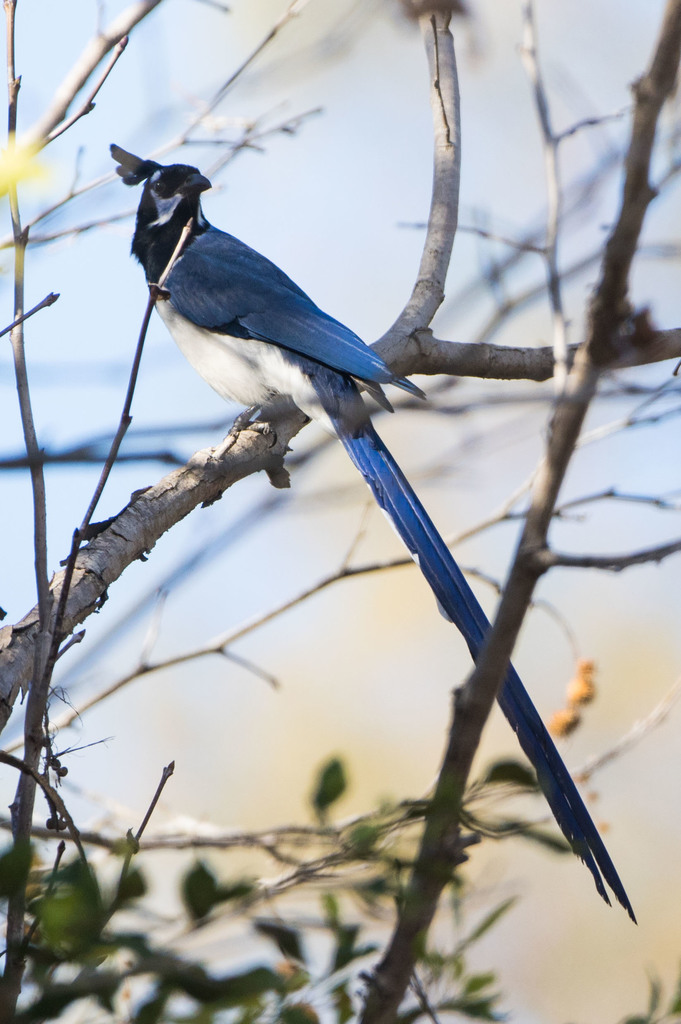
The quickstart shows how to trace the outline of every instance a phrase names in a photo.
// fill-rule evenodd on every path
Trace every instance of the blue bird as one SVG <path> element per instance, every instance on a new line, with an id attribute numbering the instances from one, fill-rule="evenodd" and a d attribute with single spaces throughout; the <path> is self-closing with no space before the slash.
<path id="1" fill-rule="evenodd" d="M 149 283 L 157 283 L 171 259 L 186 224 L 193 219 L 184 247 L 164 283 L 169 295 L 155 306 L 182 352 L 201 376 L 223 397 L 250 407 L 270 407 L 278 401 L 287 400 L 336 434 L 422 572 L 445 616 L 459 628 L 475 660 L 490 624 L 471 589 L 415 493 L 374 428 L 360 392 L 364 389 L 386 409 L 393 410 L 381 387 L 386 383 L 423 398 L 421 390 L 409 380 L 396 376 L 374 350 L 340 322 L 326 314 L 276 265 L 236 238 L 209 225 L 203 213 L 199 196 L 212 185 L 195 167 L 179 164 L 167 166 L 139 158 L 114 145 L 110 147 L 118 172 L 127 186 L 144 183 L 131 250 L 142 265 Z M 575 853 L 585 862 L 603 899 L 610 904 L 604 880 L 634 921 L 634 912 L 613 863 L 565 765 L 513 666 L 509 667 L 498 701 L 536 773 L 541 787 L 558 824 Z"/>

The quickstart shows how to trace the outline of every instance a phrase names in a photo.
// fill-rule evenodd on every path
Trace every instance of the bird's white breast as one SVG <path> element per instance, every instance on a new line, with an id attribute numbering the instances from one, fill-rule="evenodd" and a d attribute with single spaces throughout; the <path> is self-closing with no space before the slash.
<path id="1" fill-rule="evenodd" d="M 320 405 L 316 394 L 308 378 L 276 345 L 258 340 L 237 338 L 200 327 L 181 317 L 167 299 L 156 302 L 156 308 L 183 355 L 204 380 L 223 398 L 249 407 L 266 405 L 278 396 L 289 397 L 307 415 L 334 432 Z"/>

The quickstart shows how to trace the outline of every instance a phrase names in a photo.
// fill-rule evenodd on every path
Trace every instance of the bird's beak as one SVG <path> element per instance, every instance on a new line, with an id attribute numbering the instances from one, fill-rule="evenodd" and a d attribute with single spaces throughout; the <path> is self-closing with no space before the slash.
<path id="1" fill-rule="evenodd" d="M 196 172 L 188 177 L 182 186 L 180 191 L 184 194 L 200 193 L 209 189 L 212 187 L 210 180 L 198 172 Z"/>

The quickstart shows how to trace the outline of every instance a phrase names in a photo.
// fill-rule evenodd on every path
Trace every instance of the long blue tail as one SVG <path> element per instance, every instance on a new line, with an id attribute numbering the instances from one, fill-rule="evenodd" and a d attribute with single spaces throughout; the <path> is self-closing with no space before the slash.
<path id="1" fill-rule="evenodd" d="M 337 417 L 333 417 L 339 437 L 352 460 L 366 481 L 379 505 L 388 515 L 411 554 L 415 556 L 420 569 L 445 613 L 463 634 L 474 661 L 479 653 L 489 622 L 457 564 L 398 465 L 369 421 L 349 431 Z M 536 772 L 541 787 L 558 824 L 575 853 L 583 860 L 593 876 L 598 892 L 606 902 L 610 903 L 603 881 L 607 882 L 617 899 L 635 922 L 635 915 L 620 879 L 601 838 L 558 751 L 514 668 L 510 665 L 498 701 Z"/>

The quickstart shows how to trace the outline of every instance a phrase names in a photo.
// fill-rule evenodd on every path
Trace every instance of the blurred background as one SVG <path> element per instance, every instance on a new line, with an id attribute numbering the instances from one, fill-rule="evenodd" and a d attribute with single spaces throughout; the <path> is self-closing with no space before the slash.
<path id="1" fill-rule="evenodd" d="M 60 733 L 57 748 L 95 744 L 70 755 L 64 798 L 80 826 L 137 826 L 168 760 L 178 764 L 153 823 L 187 820 L 241 829 L 308 820 L 312 778 L 329 753 L 344 757 L 352 786 L 338 813 L 357 814 L 384 800 L 423 795 L 436 774 L 449 721 L 450 693 L 471 668 L 464 643 L 440 617 L 417 571 L 407 567 L 339 583 L 250 633 L 232 649 L 279 684 L 219 656 L 209 656 L 138 679 Z M 430 198 L 432 137 L 426 61 L 417 25 L 389 0 L 309 0 L 168 159 L 197 164 L 215 183 L 203 200 L 207 219 L 273 258 L 325 309 L 370 342 L 387 330 L 407 300 L 417 272 Z M 27 353 L 39 441 L 49 453 L 87 444 L 100 459 L 118 422 L 147 295 L 142 271 L 128 256 L 138 193 L 111 176 L 110 142 L 146 157 L 179 138 L 287 9 L 284 1 L 166 0 L 139 26 L 91 112 L 41 154 L 45 176 L 21 190 L 22 215 L 30 222 L 77 186 L 109 176 L 35 225 L 27 262 L 27 308 L 54 290 L 61 300 L 27 324 Z M 589 781 L 590 805 L 639 917 L 638 929 L 599 900 L 582 865 L 515 840 L 482 843 L 464 870 L 471 883 L 470 920 L 510 895 L 521 897 L 513 910 L 475 950 L 479 968 L 497 967 L 509 1014 L 525 1021 L 613 1021 L 646 1005 L 649 975 L 673 987 L 680 955 L 681 791 L 678 734 L 681 712 L 673 707 L 663 723 Z M 194 512 L 113 586 L 102 612 L 86 622 L 87 636 L 61 663 L 53 717 L 133 671 L 143 652 L 156 661 L 189 651 L 294 597 L 339 567 L 402 554 L 343 452 L 310 426 L 295 440 L 295 454 L 313 455 L 293 470 L 290 492 L 274 492 L 264 475 L 246 480 L 212 507 Z M 531 90 L 520 60 L 521 3 L 470 0 L 470 16 L 453 21 L 462 97 L 463 160 L 460 223 L 444 304 L 433 327 L 438 337 L 526 346 L 552 343 L 543 260 L 503 241 L 542 240 L 547 197 L 542 147 Z M 679 562 L 674 559 L 617 573 L 555 569 L 542 581 L 514 661 L 545 719 L 562 706 L 578 657 L 596 661 L 598 696 L 577 732 L 559 745 L 570 769 L 607 750 L 658 706 L 676 682 L 681 660 Z M 556 130 L 603 117 L 567 138 L 559 150 L 566 206 L 560 249 L 570 341 L 578 342 L 603 240 L 616 211 L 633 82 L 646 67 L 665 5 L 659 0 L 538 0 L 539 51 Z M 552 385 L 419 379 L 433 393 L 430 404 L 377 418 L 377 425 L 446 538 L 475 530 L 526 484 L 541 454 Z M 608 377 L 560 499 L 573 502 L 612 489 L 640 500 L 586 501 L 554 524 L 550 539 L 559 551 L 600 554 L 633 551 L 679 536 L 678 385 L 666 362 Z M 156 482 L 170 467 L 153 452 L 181 460 L 223 438 L 235 414 L 186 365 L 158 319 L 152 320 L 123 457 L 107 485 L 97 518 L 116 514 L 136 489 Z M 91 35 L 126 5 L 73 0 L 66 7 L 39 0 L 18 7 L 19 134 L 37 119 Z M 663 328 L 679 326 L 678 109 L 665 110 L 654 168 L 666 185 L 649 212 L 631 298 Z M 5 469 L 0 480 L 0 603 L 12 623 L 35 604 L 29 474 Z M 50 566 L 55 571 L 89 502 L 101 467 L 97 461 L 47 468 Z M 520 529 L 513 520 L 474 534 L 454 549 L 460 564 L 485 575 L 472 584 L 491 615 Z M 20 456 L 23 447 L 8 343 L 0 349 L 0 457 Z M 498 711 L 488 725 L 477 764 L 517 753 L 514 738 Z M 5 248 L 0 263 L 5 323 L 12 319 L 11 249 Z M 147 855 L 162 894 L 176 859 Z M 3 744 L 21 736 L 21 709 L 17 704 Z M 10 804 L 16 780 L 8 769 L 2 778 L 2 802 Z"/>

